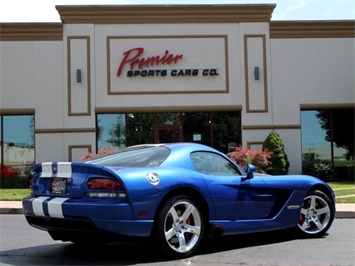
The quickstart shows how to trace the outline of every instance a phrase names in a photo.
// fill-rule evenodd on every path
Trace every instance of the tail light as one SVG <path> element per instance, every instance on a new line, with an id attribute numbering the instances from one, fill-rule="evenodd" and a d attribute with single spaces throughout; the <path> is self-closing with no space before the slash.
<path id="1" fill-rule="evenodd" d="M 93 178 L 95 179 L 90 179 L 87 184 L 87 188 L 89 189 L 108 190 L 119 190 L 123 188 L 123 187 L 120 181 L 112 179 L 102 178 Z"/>
<path id="2" fill-rule="evenodd" d="M 31 193 L 33 192 L 34 180 L 34 173 L 32 172 L 26 172 L 26 176 L 28 181 L 29 189 Z"/>
<path id="3" fill-rule="evenodd" d="M 119 180 L 107 178 L 93 178 L 88 181 L 87 186 L 88 190 L 100 190 L 100 192 L 96 192 L 90 191 L 91 192 L 86 192 L 86 196 L 90 197 L 109 198 L 126 197 L 126 195 L 123 190 L 123 186 L 122 184 Z"/>
<path id="4" fill-rule="evenodd" d="M 29 180 L 29 188 L 30 192 L 33 192 L 33 185 L 34 179 L 32 176 Z"/>

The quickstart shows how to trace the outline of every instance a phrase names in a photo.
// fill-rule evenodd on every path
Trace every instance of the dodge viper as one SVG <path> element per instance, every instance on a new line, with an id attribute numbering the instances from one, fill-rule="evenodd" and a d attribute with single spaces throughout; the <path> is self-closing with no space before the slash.
<path id="1" fill-rule="evenodd" d="M 45 162 L 34 165 L 30 170 L 31 194 L 22 201 L 24 214 L 28 223 L 35 228 L 47 231 L 54 240 L 69 241 L 76 243 L 123 241 L 140 238 L 154 241 L 167 256 L 174 258 L 184 258 L 194 255 L 205 238 L 292 228 L 303 236 L 314 237 L 322 236 L 330 228 L 335 216 L 335 197 L 331 188 L 324 182 L 312 176 L 298 175 L 265 175 L 256 173 L 254 165 L 249 165 L 244 170 L 226 155 L 210 147 L 195 143 L 167 143 L 165 144 L 145 144 L 132 146 L 82 162 Z"/>

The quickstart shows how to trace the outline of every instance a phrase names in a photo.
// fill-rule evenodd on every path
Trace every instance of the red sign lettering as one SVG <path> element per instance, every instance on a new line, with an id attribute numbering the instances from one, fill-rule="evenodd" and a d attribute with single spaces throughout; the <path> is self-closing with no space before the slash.
<path id="1" fill-rule="evenodd" d="M 162 65 L 167 64 L 165 65 L 175 64 L 180 60 L 183 58 L 183 54 L 177 55 L 170 54 L 168 50 L 166 50 L 163 56 L 158 56 L 160 55 L 148 57 L 146 58 L 140 56 L 144 53 L 144 48 L 138 47 L 139 48 L 134 48 L 123 53 L 124 56 L 121 62 L 117 71 L 118 78 L 121 74 L 126 64 L 130 64 L 130 71 L 131 69 L 132 71 L 135 66 L 139 69 L 146 67 Z"/>

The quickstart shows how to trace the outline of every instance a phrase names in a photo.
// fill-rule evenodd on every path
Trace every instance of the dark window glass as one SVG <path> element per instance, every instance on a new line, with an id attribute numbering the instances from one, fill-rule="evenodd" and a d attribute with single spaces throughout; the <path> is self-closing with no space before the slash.
<path id="1" fill-rule="evenodd" d="M 97 146 L 99 151 L 106 147 L 111 146 L 120 148 L 135 145 L 149 143 L 190 142 L 198 142 L 213 147 L 222 152 L 227 153 L 230 147 L 235 147 L 241 144 L 241 125 L 240 112 L 198 112 L 182 113 L 179 112 L 175 113 L 139 113 L 117 114 L 97 114 Z"/>
<path id="2" fill-rule="evenodd" d="M 127 127 L 126 134 L 126 146 L 130 146 L 140 144 L 150 143 L 154 143 L 154 127 L 155 119 L 154 114 L 146 113 L 131 113 L 126 115 L 126 123 Z"/>
<path id="3" fill-rule="evenodd" d="M 201 143 L 212 147 L 224 153 L 229 152 L 229 148 L 233 148 L 241 144 L 241 125 L 240 112 L 197 112 L 195 113 L 184 113 L 183 119 L 184 137 L 184 141 L 192 141 Z"/>
<path id="4" fill-rule="evenodd" d="M 207 152 L 193 152 L 190 156 L 192 163 L 197 171 L 203 173 L 211 175 L 217 175 L 230 176 L 241 175 L 241 173 L 237 167 L 229 161 L 224 158 L 218 154 Z"/>

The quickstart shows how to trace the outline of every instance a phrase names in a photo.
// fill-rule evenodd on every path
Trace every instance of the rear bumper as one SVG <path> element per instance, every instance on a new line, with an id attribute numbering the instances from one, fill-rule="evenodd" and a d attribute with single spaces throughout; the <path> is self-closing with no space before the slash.
<path id="1" fill-rule="evenodd" d="M 149 237 L 153 226 L 153 220 L 137 220 L 133 218 L 131 207 L 125 202 L 120 202 L 114 199 L 106 199 L 94 200 L 61 198 L 43 197 L 35 197 L 29 196 L 22 201 L 24 215 L 30 225 L 42 230 L 55 231 L 88 232 L 107 235 L 117 235 L 137 237 Z"/>

